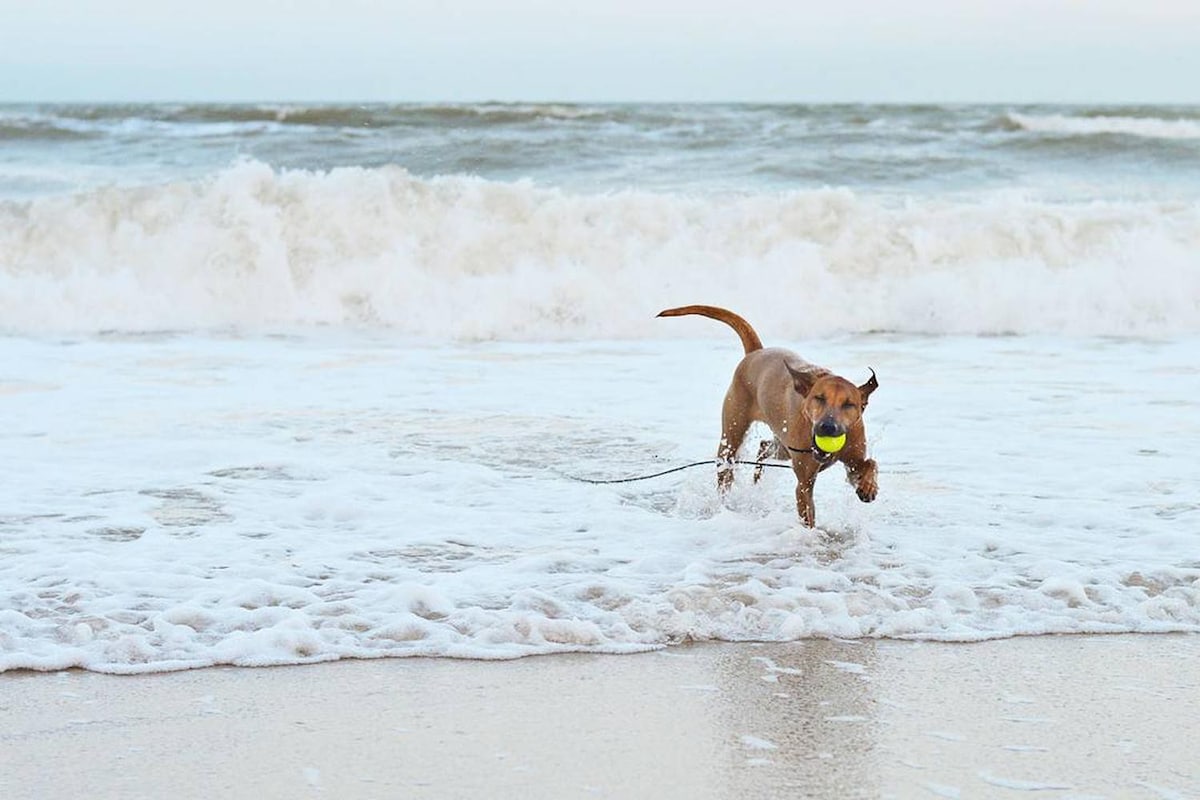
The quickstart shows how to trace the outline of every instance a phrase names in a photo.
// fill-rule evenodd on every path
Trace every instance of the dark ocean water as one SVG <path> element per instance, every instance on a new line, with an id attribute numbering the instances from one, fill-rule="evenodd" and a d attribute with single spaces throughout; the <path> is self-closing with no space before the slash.
<path id="1" fill-rule="evenodd" d="M 1200 195 L 1200 107 L 842 105 L 298 105 L 276 104 L 224 105 L 0 105 L 0 196 L 24 196 L 85 189 L 97 186 L 198 178 L 245 158 L 286 169 L 399 166 L 416 176 L 471 175 L 498 181 L 527 180 L 586 192 L 630 188 L 755 191 L 839 187 L 906 193 L 983 190 L 1019 186 L 1054 195 L 1085 193 L 1109 197 L 1153 194 Z"/>

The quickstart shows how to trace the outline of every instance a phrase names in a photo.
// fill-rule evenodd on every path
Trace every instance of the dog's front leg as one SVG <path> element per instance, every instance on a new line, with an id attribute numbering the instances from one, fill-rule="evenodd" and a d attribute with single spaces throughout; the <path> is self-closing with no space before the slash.
<path id="1" fill-rule="evenodd" d="M 848 482 L 855 487 L 858 498 L 863 502 L 871 502 L 876 498 L 878 490 L 877 475 L 877 464 L 873 459 L 864 458 L 860 459 L 844 459 Z"/>
<path id="2" fill-rule="evenodd" d="M 813 495 L 815 480 L 819 470 L 815 462 L 808 464 L 809 458 L 803 461 L 793 460 L 793 468 L 797 478 L 796 497 L 797 510 L 802 524 L 810 528 L 815 526 L 815 510 Z"/>

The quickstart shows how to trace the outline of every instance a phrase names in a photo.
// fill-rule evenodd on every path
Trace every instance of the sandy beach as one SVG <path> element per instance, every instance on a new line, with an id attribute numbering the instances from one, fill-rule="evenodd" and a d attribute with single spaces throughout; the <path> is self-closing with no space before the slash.
<path id="1" fill-rule="evenodd" d="M 568 655 L 495 662 L 440 659 L 386 659 L 264 669 L 222 668 L 126 677 L 75 671 L 52 673 L 13 672 L 0 676 L 3 756 L 0 795 L 9 800 L 64 798 L 395 798 L 540 798 L 925 797 L 1190 798 L 1200 796 L 1200 763 L 1190 734 L 1200 716 L 1200 635 L 1032 637 L 965 645 L 888 641 L 696 645 L 631 656 Z"/>

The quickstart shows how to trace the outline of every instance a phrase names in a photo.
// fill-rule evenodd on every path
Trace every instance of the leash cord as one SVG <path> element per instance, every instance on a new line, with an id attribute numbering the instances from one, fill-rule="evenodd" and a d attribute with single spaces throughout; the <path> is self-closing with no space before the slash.
<path id="1" fill-rule="evenodd" d="M 651 474 L 627 478 L 602 480 L 598 479 L 592 479 L 566 474 L 564 476 L 576 481 L 597 485 L 626 483 L 650 479 L 681 471 L 699 466 L 712 465 L 724 466 L 728 464 L 750 465 L 762 467 L 773 467 L 790 468 L 791 464 L 744 460 L 735 460 L 728 462 L 706 460 L 691 463 Z"/>

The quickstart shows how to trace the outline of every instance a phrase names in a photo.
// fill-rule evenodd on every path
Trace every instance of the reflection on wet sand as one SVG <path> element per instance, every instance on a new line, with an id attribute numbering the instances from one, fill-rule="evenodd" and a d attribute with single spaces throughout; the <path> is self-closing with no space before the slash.
<path id="1" fill-rule="evenodd" d="M 747 645 L 736 648 L 722 648 L 711 667 L 722 698 L 716 723 L 730 740 L 723 752 L 724 771 L 719 775 L 720 797 L 877 797 L 880 793 L 878 762 L 879 722 L 871 675 L 875 668 L 877 643 L 810 640 L 778 645 Z"/>

